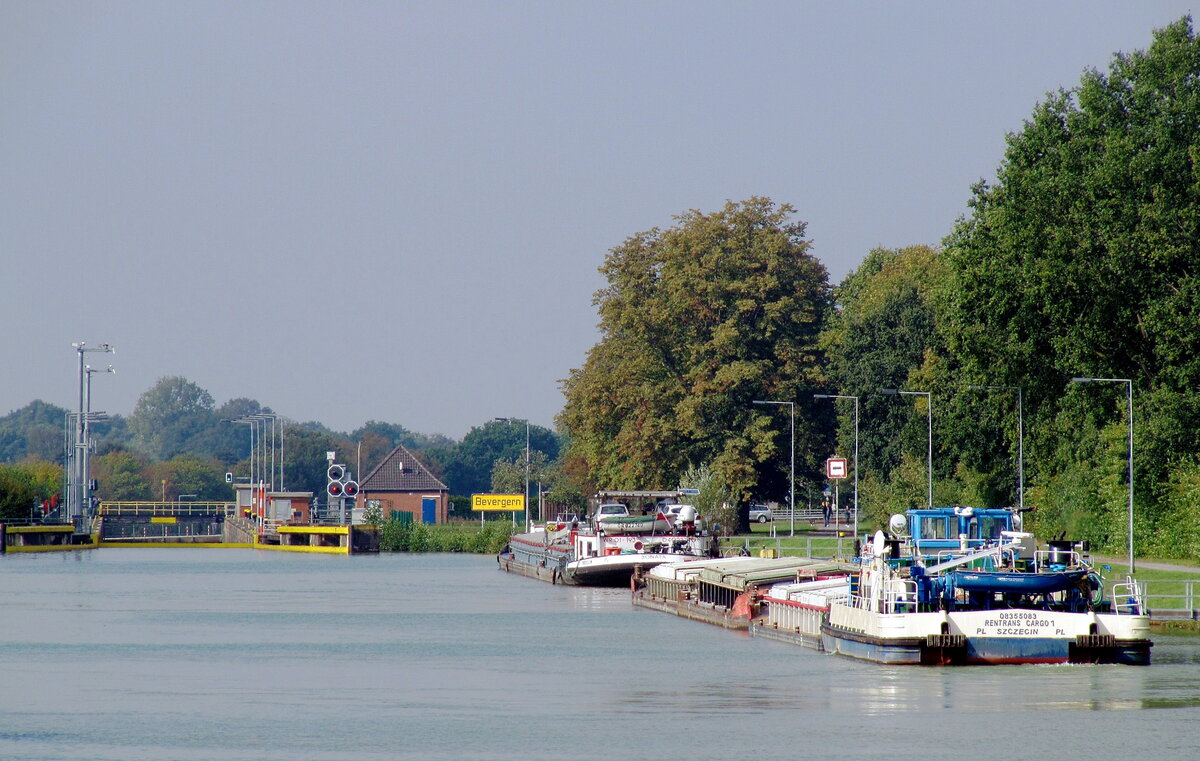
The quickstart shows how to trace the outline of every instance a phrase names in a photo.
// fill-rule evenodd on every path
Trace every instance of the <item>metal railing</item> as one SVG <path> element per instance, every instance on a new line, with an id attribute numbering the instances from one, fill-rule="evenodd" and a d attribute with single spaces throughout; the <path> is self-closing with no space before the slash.
<path id="1" fill-rule="evenodd" d="M 98 509 L 98 516 L 141 516 L 164 517 L 176 516 L 235 515 L 237 507 L 235 503 L 229 502 L 166 501 L 113 501 L 101 503 Z"/>
<path id="2" fill-rule="evenodd" d="M 806 507 L 801 507 L 796 509 L 795 514 L 795 520 L 804 522 L 815 523 L 824 522 L 824 511 L 820 508 L 816 508 L 810 509 Z M 792 513 L 785 508 L 776 509 L 772 508 L 773 521 L 777 523 L 782 522 L 787 522 L 792 520 Z M 843 522 L 846 518 L 847 513 L 844 508 L 838 512 L 837 518 Z M 831 511 L 830 517 L 832 521 L 835 517 Z M 850 517 L 851 521 L 853 517 L 852 511 Z"/>
<path id="3" fill-rule="evenodd" d="M 817 558 L 848 558 L 854 556 L 854 536 L 798 536 L 788 537 L 778 536 L 762 540 L 739 537 L 742 541 L 726 542 L 721 545 L 721 554 L 726 557 L 741 554 L 755 554 L 761 549 L 774 549 L 779 556 L 797 554 L 804 557 Z"/>
<path id="4" fill-rule="evenodd" d="M 1112 588 L 1112 598 L 1115 607 L 1129 605 L 1128 598 L 1133 597 L 1134 601 L 1142 603 L 1149 609 L 1153 618 L 1200 620 L 1200 579 L 1153 579 L 1136 582 L 1136 590 L 1130 590 L 1128 583 L 1114 584 Z M 1139 592 L 1139 595 L 1131 595 L 1131 591 Z"/>

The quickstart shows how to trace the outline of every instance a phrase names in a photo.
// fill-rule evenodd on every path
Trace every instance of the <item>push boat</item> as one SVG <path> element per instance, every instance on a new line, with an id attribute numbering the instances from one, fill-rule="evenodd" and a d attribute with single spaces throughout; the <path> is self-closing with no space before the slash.
<path id="1" fill-rule="evenodd" d="M 879 530 L 863 550 L 859 571 L 851 576 L 843 597 L 830 597 L 820 625 L 821 650 L 886 664 L 1114 663 L 1140 665 L 1150 664 L 1149 617 L 1142 590 L 1132 576 L 1112 586 L 1112 596 L 1106 595 L 1102 575 L 1088 560 L 1086 543 L 1051 542 L 1048 549 L 1039 549 L 1032 535 L 1020 531 L 1020 515 L 1008 509 L 936 508 L 909 511 L 891 518 L 892 539 Z M 768 609 L 776 602 L 768 595 Z"/>
<path id="2" fill-rule="evenodd" d="M 644 521 L 629 524 L 637 527 L 626 531 L 626 522 L 598 522 L 591 525 L 559 521 L 551 522 L 528 533 L 514 534 L 497 558 L 501 570 L 555 583 L 585 586 L 629 586 L 636 570 L 648 570 L 660 564 L 711 557 L 716 548 L 716 538 L 698 529 L 694 509 L 689 513 L 685 512 L 674 526 L 661 512 Z"/>

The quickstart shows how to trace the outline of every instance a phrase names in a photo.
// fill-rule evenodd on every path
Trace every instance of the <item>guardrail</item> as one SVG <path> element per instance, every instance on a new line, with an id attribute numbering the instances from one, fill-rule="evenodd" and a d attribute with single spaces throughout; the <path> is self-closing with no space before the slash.
<path id="1" fill-rule="evenodd" d="M 1200 620 L 1200 579 L 1155 579 L 1153 580 L 1139 580 L 1139 585 L 1145 590 L 1143 597 L 1146 607 L 1150 610 L 1152 619 L 1173 620 Z"/>
<path id="2" fill-rule="evenodd" d="M 800 508 L 795 511 L 795 521 L 816 524 L 823 524 L 825 519 L 823 510 L 818 508 L 811 509 L 805 508 Z M 830 522 L 853 523 L 853 511 L 848 511 L 843 508 L 835 514 L 831 512 L 830 517 Z M 772 508 L 773 522 L 777 524 L 782 522 L 786 523 L 792 521 L 792 515 L 787 509 L 776 509 Z"/>
<path id="3" fill-rule="evenodd" d="M 101 503 L 98 509 L 99 516 L 157 516 L 161 517 L 176 516 L 235 515 L 237 506 L 231 502 L 164 501 L 114 501 Z"/>
<path id="4" fill-rule="evenodd" d="M 753 539 L 742 537 L 734 541 L 728 541 L 720 547 L 723 556 L 748 555 L 757 555 L 761 549 L 773 549 L 779 557 L 785 552 L 811 558 L 850 558 L 854 556 L 854 537 L 847 534 L 842 536 L 816 536 L 808 535 L 787 537 L 779 536 L 767 539 Z"/>

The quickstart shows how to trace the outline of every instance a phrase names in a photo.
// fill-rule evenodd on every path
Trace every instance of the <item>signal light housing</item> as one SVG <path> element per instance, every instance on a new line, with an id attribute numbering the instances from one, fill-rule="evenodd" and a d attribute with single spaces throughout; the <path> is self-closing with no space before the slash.
<path id="1" fill-rule="evenodd" d="M 342 496 L 343 492 L 343 485 L 338 481 L 334 481 L 328 484 L 327 490 L 330 496 L 336 496 L 334 497 Z"/>
<path id="2" fill-rule="evenodd" d="M 350 480 L 344 484 L 342 492 L 345 496 L 350 497 L 356 496 L 359 491 L 359 487 L 356 481 Z"/>
<path id="3" fill-rule="evenodd" d="M 327 476 L 330 481 L 340 482 L 344 480 L 346 474 L 344 466 L 339 464 L 331 464 L 327 471 Z"/>

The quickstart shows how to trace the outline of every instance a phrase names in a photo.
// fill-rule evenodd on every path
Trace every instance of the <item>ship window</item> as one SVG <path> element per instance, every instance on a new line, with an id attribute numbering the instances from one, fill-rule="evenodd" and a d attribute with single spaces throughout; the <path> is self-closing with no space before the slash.
<path id="1" fill-rule="evenodd" d="M 926 539 L 944 539 L 948 537 L 947 528 L 947 519 L 943 518 L 921 517 L 921 538 Z"/>
<path id="2" fill-rule="evenodd" d="M 1000 533 L 1004 528 L 1003 522 L 1000 518 L 984 516 L 980 521 L 980 538 L 985 539 L 999 539 Z"/>

